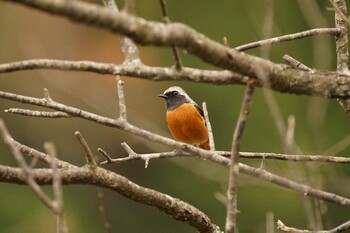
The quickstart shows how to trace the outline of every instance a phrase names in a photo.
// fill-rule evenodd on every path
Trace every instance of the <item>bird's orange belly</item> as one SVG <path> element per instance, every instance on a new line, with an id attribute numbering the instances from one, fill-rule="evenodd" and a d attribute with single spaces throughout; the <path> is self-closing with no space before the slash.
<path id="1" fill-rule="evenodd" d="M 189 103 L 186 103 L 173 110 L 167 112 L 167 116 L 166 116 L 168 124 L 169 129 L 174 138 L 179 141 L 190 144 L 194 145 L 194 144 L 198 145 L 208 140 L 208 132 L 203 118 L 198 111 L 194 105 Z"/>

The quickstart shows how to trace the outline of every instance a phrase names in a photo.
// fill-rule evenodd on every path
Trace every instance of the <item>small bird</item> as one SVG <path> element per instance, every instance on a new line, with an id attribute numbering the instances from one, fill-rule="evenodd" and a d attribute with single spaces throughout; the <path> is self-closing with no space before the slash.
<path id="1" fill-rule="evenodd" d="M 187 94 L 181 87 L 173 86 L 165 90 L 163 94 L 159 94 L 158 96 L 165 99 L 167 108 L 166 117 L 169 129 L 172 135 L 176 140 L 189 144 L 194 145 L 198 147 L 206 150 L 210 150 L 208 135 L 208 130 L 204 119 L 204 115 L 202 110 Z"/>

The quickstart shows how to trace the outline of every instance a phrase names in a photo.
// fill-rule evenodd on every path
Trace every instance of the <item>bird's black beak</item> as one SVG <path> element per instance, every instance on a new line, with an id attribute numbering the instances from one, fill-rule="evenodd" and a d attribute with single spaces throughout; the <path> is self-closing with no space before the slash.
<path id="1" fill-rule="evenodd" d="M 166 99 L 167 97 L 167 96 L 163 94 L 159 94 L 158 97 Z"/>

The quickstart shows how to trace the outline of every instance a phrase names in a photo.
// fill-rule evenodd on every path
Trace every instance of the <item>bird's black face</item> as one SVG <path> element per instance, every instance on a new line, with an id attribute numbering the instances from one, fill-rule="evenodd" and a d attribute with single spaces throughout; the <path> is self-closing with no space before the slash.
<path id="1" fill-rule="evenodd" d="M 166 103 L 167 110 L 172 110 L 180 106 L 185 103 L 187 103 L 190 101 L 188 100 L 187 100 L 186 96 L 181 94 L 176 90 L 172 90 L 172 91 L 167 92 L 163 94 L 157 95 L 160 97 L 165 99 Z"/>

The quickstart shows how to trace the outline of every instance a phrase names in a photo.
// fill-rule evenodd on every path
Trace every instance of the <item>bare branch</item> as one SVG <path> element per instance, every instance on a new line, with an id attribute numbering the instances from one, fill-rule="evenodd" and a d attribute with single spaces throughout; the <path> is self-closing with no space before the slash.
<path id="1" fill-rule="evenodd" d="M 228 233 L 234 233 L 236 225 L 237 201 L 238 179 L 240 165 L 239 167 L 239 154 L 241 142 L 246 122 L 247 121 L 251 103 L 255 88 L 255 81 L 252 81 L 248 83 L 242 104 L 239 116 L 233 136 L 232 148 L 231 155 L 231 161 L 229 173 L 229 181 L 227 195 L 227 207 L 226 222 L 225 231 Z"/>
<path id="2" fill-rule="evenodd" d="M 74 116 L 80 117 L 80 118 L 92 121 L 111 127 L 116 127 L 149 140 L 176 148 L 191 154 L 195 154 L 200 157 L 208 159 L 225 166 L 229 165 L 230 161 L 226 158 L 222 156 L 217 152 L 206 151 L 195 147 L 166 138 L 134 126 L 128 123 L 122 123 L 119 121 L 104 117 L 78 109 L 61 104 L 54 101 L 47 102 L 46 99 L 40 99 L 3 92 L 0 92 L 0 97 L 25 103 L 37 105 L 62 111 Z M 247 166 L 243 164 L 240 164 L 240 171 L 245 174 L 254 176 L 259 178 L 308 195 L 342 205 L 350 205 L 350 200 L 339 196 L 296 183 L 285 178 L 277 176 L 268 172 Z"/>
<path id="3" fill-rule="evenodd" d="M 173 54 L 173 55 L 175 62 L 175 67 L 177 70 L 181 70 L 182 66 L 179 54 L 177 48 L 175 46 L 171 46 Z M 163 19 L 165 23 L 169 23 L 171 22 L 167 12 L 166 4 L 165 0 L 160 0 L 161 9 L 163 17 Z"/>
<path id="4" fill-rule="evenodd" d="M 187 203 L 163 193 L 137 185 L 125 177 L 99 167 L 96 167 L 92 173 L 89 167 L 78 167 L 61 170 L 62 182 L 64 184 L 84 184 L 93 185 L 111 190 L 139 203 L 155 207 L 177 220 L 187 223 L 198 230 L 200 232 L 208 232 L 206 233 L 220 232 L 219 228 L 201 211 Z M 25 178 L 22 173 L 21 169 L 0 165 L 0 181 L 21 184 L 25 184 Z M 52 184 L 51 169 L 33 169 L 32 172 L 33 177 L 38 184 L 43 185 L 48 185 Z"/>
<path id="5" fill-rule="evenodd" d="M 240 171 L 244 174 L 256 177 L 263 180 L 270 182 L 295 191 L 303 194 L 304 195 L 311 196 L 319 199 L 346 206 L 350 206 L 350 199 L 345 198 L 335 194 L 312 188 L 306 185 L 303 185 L 285 178 L 268 172 L 262 169 L 256 168 L 251 167 L 240 163 Z M 21 174 L 22 174 L 20 169 L 10 169 L 6 167 L 0 165 L 0 182 L 25 183 L 25 178 Z M 216 162 L 228 167 L 230 160 L 226 158 L 219 156 L 220 158 L 215 157 L 217 154 L 213 152 L 210 152 L 198 149 L 193 147 L 198 150 L 197 155 L 203 156 L 200 152 L 205 152 L 211 154 L 210 156 L 204 157 L 205 158 L 211 159 Z M 34 155 L 38 155 L 41 160 L 44 156 L 40 154 L 44 154 L 37 151 L 32 148 L 27 147 L 16 142 L 16 146 L 23 152 L 21 153 L 27 154 L 30 156 Z M 58 160 L 58 164 L 65 168 L 61 171 L 73 170 L 79 168 L 75 166 L 63 161 Z M 85 180 L 87 177 L 75 177 L 73 174 L 70 178 L 73 183 L 78 179 Z M 46 174 L 40 178 L 41 182 L 48 182 L 47 177 L 45 177 Z M 36 169 L 37 171 L 41 171 L 43 169 Z M 95 172 L 97 168 L 93 170 Z M 89 175 L 92 175 L 90 171 Z M 64 181 L 64 178 L 61 179 Z"/>
<path id="6" fill-rule="evenodd" d="M 311 71 L 312 73 L 312 69 L 311 69 L 299 61 L 292 57 L 286 54 L 282 56 L 282 58 L 285 63 L 293 67 L 301 69 L 308 71 Z"/>
<path id="7" fill-rule="evenodd" d="M 82 135 L 79 131 L 76 131 L 75 134 L 85 153 L 86 159 L 87 164 L 92 166 L 96 166 L 97 164 L 94 158 L 94 156 L 88 144 Z"/>
<path id="8" fill-rule="evenodd" d="M 312 73 L 280 64 L 275 64 L 270 61 L 253 56 L 230 49 L 223 45 L 210 39 L 191 28 L 183 24 L 175 23 L 166 24 L 148 21 L 130 14 L 123 12 L 115 13 L 96 5 L 75 1 L 60 0 L 54 1 L 28 0 L 6 0 L 8 1 L 20 3 L 30 7 L 45 11 L 54 14 L 64 16 L 74 21 L 109 30 L 116 33 L 120 33 L 131 38 L 136 42 L 143 44 L 153 45 L 174 46 L 182 48 L 206 62 L 215 66 L 233 71 L 242 75 L 257 79 L 255 72 L 250 67 L 255 66 L 260 67 L 269 79 L 272 90 L 291 93 L 321 96 L 329 98 L 344 98 L 349 96 L 349 92 L 350 80 L 346 74 L 335 72 L 316 71 Z M 258 87 L 262 84 L 257 82 Z"/>
<path id="9" fill-rule="evenodd" d="M 209 70 L 189 68 L 187 67 L 182 67 L 181 71 L 172 68 L 147 66 L 141 63 L 123 63 L 118 65 L 112 64 L 99 63 L 91 61 L 71 61 L 63 60 L 41 59 L 33 59 L 27 60 L 4 64 L 0 64 L 0 73 L 5 73 L 25 70 L 46 69 L 51 69 L 63 71 L 76 71 L 91 72 L 101 74 L 106 74 L 136 77 L 154 81 L 185 80 L 197 82 L 211 83 L 219 85 L 226 84 L 237 84 L 244 85 L 248 79 L 248 77 L 231 72 L 226 70 L 222 71 Z"/>
<path id="10" fill-rule="evenodd" d="M 119 75 L 116 75 L 117 90 L 118 94 L 119 104 L 120 117 L 119 117 L 123 122 L 125 121 L 126 123 L 127 119 L 127 115 L 125 99 L 124 94 L 123 88 L 124 82 L 121 80 Z"/>
<path id="11" fill-rule="evenodd" d="M 58 168 L 66 169 L 67 168 L 72 168 L 77 167 L 67 162 L 63 161 L 36 150 L 32 148 L 18 142 L 12 138 L 11 139 L 14 145 L 18 148 L 20 152 L 29 157 L 35 159 L 39 160 L 49 165 L 54 162 L 56 163 Z"/>
<path id="12" fill-rule="evenodd" d="M 25 60 L 0 65 L 0 73 L 5 73 L 25 70 L 48 69 L 54 69 L 64 71 L 79 71 L 92 72 L 102 74 L 113 74 L 117 68 L 116 64 L 111 64 L 101 63 L 90 61 L 72 61 L 64 60 L 42 59 L 33 59 L 29 60 Z"/>
<path id="13" fill-rule="evenodd" d="M 211 125 L 209 118 L 209 116 L 206 103 L 204 101 L 202 104 L 203 114 L 204 112 L 204 117 L 208 131 L 209 139 L 209 146 L 211 151 L 215 151 L 215 145 L 213 133 Z"/>
<path id="14" fill-rule="evenodd" d="M 297 162 L 322 162 L 346 164 L 350 164 L 350 158 L 348 157 L 331 156 L 321 155 L 304 155 L 282 154 L 278 153 L 258 152 L 240 152 L 240 157 L 247 159 L 264 159 L 279 160 L 283 160 Z M 193 154 L 182 152 L 178 150 L 176 151 L 166 152 L 152 153 L 142 154 L 138 154 L 139 156 L 144 157 L 148 159 L 155 159 L 170 158 L 178 156 L 189 157 L 195 157 L 197 154 Z M 106 152 L 99 148 L 98 151 L 108 160 L 101 162 L 101 165 L 112 163 L 119 163 L 124 162 L 120 159 L 113 160 Z M 223 156 L 230 159 L 231 151 L 213 151 L 213 153 L 217 153 L 218 155 Z M 128 159 L 128 161 L 133 160 L 139 160 L 141 157 L 135 157 L 132 159 Z M 220 164 L 224 165 L 227 163 L 222 163 Z"/>
<path id="15" fill-rule="evenodd" d="M 6 113 L 10 113 L 22 115 L 29 116 L 37 117 L 52 118 L 67 118 L 72 117 L 68 114 L 63 112 L 58 111 L 54 112 L 41 111 L 25 109 L 14 108 L 10 108 L 5 110 Z"/>
<path id="16" fill-rule="evenodd" d="M 350 199 L 331 193 L 322 191 L 318 189 L 313 188 L 309 186 L 298 183 L 299 182 L 292 181 L 283 177 L 278 176 L 267 171 L 263 169 L 257 168 L 253 168 L 244 164 L 240 163 L 240 172 L 244 173 L 244 174 L 253 176 L 289 189 L 291 189 L 306 196 L 312 196 L 322 200 L 328 201 L 342 205 L 346 206 L 350 206 Z"/>
<path id="17" fill-rule="evenodd" d="M 53 109 L 60 109 L 64 112 L 72 116 L 78 117 L 86 120 L 93 121 L 106 126 L 119 128 L 123 128 L 119 121 L 117 120 L 101 116 L 79 109 L 61 104 L 54 101 L 48 105 L 43 99 L 41 99 L 0 91 L 0 98 L 3 98 L 18 102 L 41 106 Z M 240 152 L 240 156 L 247 158 L 258 158 L 297 161 L 327 162 L 338 163 L 350 163 L 350 158 L 346 157 L 340 157 L 320 155 L 296 155 L 276 153 L 258 152 Z M 151 140 L 156 138 L 157 142 L 176 147 L 176 148 L 181 149 L 185 144 L 177 142 L 176 141 L 153 134 L 144 130 L 140 130 L 136 135 L 142 135 L 147 134 L 147 138 Z M 42 161 L 50 164 L 50 158 L 46 154 L 42 153 L 36 156 Z M 230 157 L 230 152 L 221 151 L 217 151 L 213 154 L 216 154 L 220 157 L 224 156 L 226 157 Z M 19 147 L 22 153 L 30 154 L 32 153 L 28 147 Z M 127 127 L 126 125 L 124 130 L 134 132 L 138 131 L 136 127 Z M 202 150 L 197 149 L 194 154 L 203 154 Z M 68 163 L 59 165 L 61 167 L 68 166 Z M 219 162 L 219 163 L 226 164 L 226 162 Z"/>
<path id="18" fill-rule="evenodd" d="M 272 45 L 272 44 L 301 39 L 312 36 L 319 35 L 328 35 L 339 36 L 341 32 L 340 29 L 336 28 L 316 28 L 314 29 L 313 29 L 296 33 L 284 35 L 279 37 L 275 37 L 263 40 L 250 43 L 235 47 L 236 51 L 243 51 L 263 46 L 268 45 Z"/>
<path id="19" fill-rule="evenodd" d="M 22 169 L 24 174 L 24 180 L 26 184 L 30 187 L 41 202 L 54 212 L 55 212 L 55 207 L 48 196 L 44 193 L 40 187 L 36 182 L 32 174 L 31 169 L 27 164 L 20 151 L 13 142 L 13 140 L 6 127 L 4 122 L 1 118 L 0 121 L 0 131 L 2 135 L 4 142 L 7 144 L 11 151 L 18 164 Z M 51 174 L 47 175 L 51 177 Z"/>
<path id="20" fill-rule="evenodd" d="M 122 158 L 112 159 L 106 152 L 99 148 L 99 152 L 102 153 L 107 160 L 100 163 L 100 165 L 108 164 L 113 163 L 121 163 L 134 160 L 144 160 L 145 162 L 145 168 L 147 168 L 151 159 L 155 159 L 168 158 L 183 156 L 195 156 L 184 152 L 179 151 L 181 150 L 176 150 L 169 152 L 152 153 L 148 154 L 139 154 L 133 151 L 130 146 L 125 143 L 125 142 L 121 144 L 122 146 L 128 154 L 128 157 Z"/>
<path id="21" fill-rule="evenodd" d="M 63 206 L 62 189 L 61 175 L 59 170 L 58 169 L 57 165 L 56 160 L 53 160 L 51 164 L 52 172 L 52 180 L 54 196 L 53 204 L 54 208 L 54 212 L 57 217 L 57 233 L 67 233 L 68 229 L 64 216 Z M 49 142 L 48 142 L 44 144 L 45 150 L 47 151 L 48 155 L 54 158 L 58 157 L 56 156 L 56 150 L 53 143 Z"/>
<path id="22" fill-rule="evenodd" d="M 349 72 L 348 65 L 349 61 L 348 40 L 348 21 L 346 17 L 347 13 L 347 8 L 345 0 L 340 0 L 336 1 L 334 0 L 330 0 L 331 3 L 334 7 L 335 11 L 335 26 L 342 32 L 337 36 L 336 41 L 337 64 L 337 70 L 343 72 Z M 350 99 L 338 99 L 338 102 L 344 110 L 347 115 L 350 116 Z"/>
<path id="23" fill-rule="evenodd" d="M 277 228 L 282 231 L 284 232 L 295 233 L 337 233 L 345 231 L 349 229 L 350 229 L 350 221 L 348 221 L 337 227 L 333 229 L 329 230 L 311 231 L 307 230 L 303 230 L 292 227 L 288 227 L 284 225 L 284 223 L 280 220 L 278 220 L 277 223 L 278 227 Z"/>

